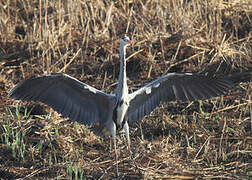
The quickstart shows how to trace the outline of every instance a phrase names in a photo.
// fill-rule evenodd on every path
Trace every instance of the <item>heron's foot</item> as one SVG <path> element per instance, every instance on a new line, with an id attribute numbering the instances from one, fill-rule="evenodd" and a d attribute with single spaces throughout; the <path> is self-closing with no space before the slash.
<path id="1" fill-rule="evenodd" d="M 142 174 L 140 169 L 137 164 L 134 158 L 134 156 L 131 150 L 128 150 L 130 157 L 130 158 L 133 163 L 135 167 L 137 172 L 140 174 Z"/>
<path id="2" fill-rule="evenodd" d="M 119 178 L 119 174 L 118 165 L 118 161 L 116 164 L 116 178 Z"/>

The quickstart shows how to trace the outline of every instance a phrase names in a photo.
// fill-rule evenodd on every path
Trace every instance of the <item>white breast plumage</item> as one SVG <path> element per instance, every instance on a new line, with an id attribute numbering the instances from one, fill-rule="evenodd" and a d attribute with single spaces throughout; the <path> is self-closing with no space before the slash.
<path id="1" fill-rule="evenodd" d="M 118 125 L 121 126 L 124 118 L 129 106 L 127 102 L 122 100 L 122 101 L 119 102 L 117 109 L 117 120 L 116 120 Z"/>

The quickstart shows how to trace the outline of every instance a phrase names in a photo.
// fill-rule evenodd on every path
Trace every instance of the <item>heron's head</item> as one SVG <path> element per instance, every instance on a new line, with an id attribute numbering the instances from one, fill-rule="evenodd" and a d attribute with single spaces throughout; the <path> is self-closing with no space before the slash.
<path id="1" fill-rule="evenodd" d="M 128 38 L 130 37 L 124 36 L 123 36 L 120 41 L 120 45 L 123 46 L 133 45 L 135 43 Z"/>

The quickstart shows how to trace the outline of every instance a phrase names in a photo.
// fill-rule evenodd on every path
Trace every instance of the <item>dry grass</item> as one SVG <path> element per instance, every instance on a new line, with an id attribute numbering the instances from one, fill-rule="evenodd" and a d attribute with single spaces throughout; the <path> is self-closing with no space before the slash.
<path id="1" fill-rule="evenodd" d="M 167 72 L 196 71 L 213 67 L 217 64 L 224 64 L 225 68 L 213 69 L 219 73 L 226 73 L 243 70 L 251 67 L 252 49 L 251 37 L 252 33 L 252 4 L 245 0 L 235 1 L 208 1 L 144 0 L 112 1 L 98 0 L 94 1 L 76 0 L 49 1 L 45 0 L 36 1 L 24 0 L 20 1 L 0 1 L 0 112 L 0 177 L 4 179 L 64 179 L 68 178 L 97 179 L 111 179 L 115 177 L 114 153 L 110 147 L 110 140 L 96 138 L 83 126 L 62 118 L 47 106 L 46 112 L 39 106 L 30 110 L 33 103 L 17 103 L 7 98 L 7 92 L 17 82 L 35 75 L 47 74 L 53 72 L 64 72 L 106 92 L 111 92 L 115 90 L 119 69 L 119 38 L 126 33 L 136 42 L 135 46 L 128 49 L 129 58 L 127 63 L 128 83 L 132 90 Z M 201 102 L 187 103 L 171 103 L 160 107 L 138 124 L 132 125 L 132 145 L 135 150 L 136 161 L 144 175 L 139 175 L 131 164 L 126 152 L 123 135 L 119 139 L 119 148 L 120 154 L 119 171 L 122 179 L 222 179 L 250 179 L 252 175 L 252 122 L 251 83 L 243 83 L 227 96 Z"/>

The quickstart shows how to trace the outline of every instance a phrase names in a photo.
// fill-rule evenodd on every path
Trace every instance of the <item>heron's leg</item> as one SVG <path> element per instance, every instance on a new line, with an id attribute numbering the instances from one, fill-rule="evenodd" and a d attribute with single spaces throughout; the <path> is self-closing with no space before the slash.
<path id="1" fill-rule="evenodd" d="M 116 143 L 116 126 L 112 121 L 110 128 L 111 135 L 113 143 L 115 155 L 116 165 L 116 176 L 119 177 L 118 162 L 118 155 Z"/>
<path id="2" fill-rule="evenodd" d="M 118 155 L 116 143 L 116 137 L 112 137 L 113 141 L 115 154 L 116 166 L 116 176 L 119 177 L 118 163 Z"/>
<path id="3" fill-rule="evenodd" d="M 129 133 L 129 127 L 127 121 L 126 121 L 123 128 L 124 128 L 124 129 L 126 136 L 128 149 L 129 155 L 131 160 L 134 164 L 139 173 L 141 173 L 140 170 L 137 165 L 134 159 L 133 154 L 131 150 L 131 145 Z"/>

